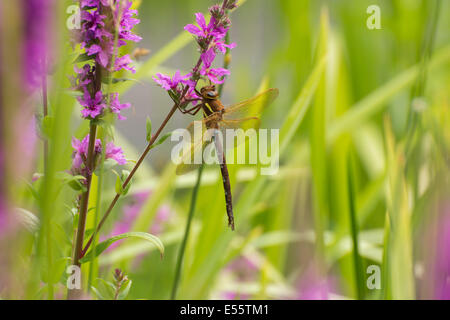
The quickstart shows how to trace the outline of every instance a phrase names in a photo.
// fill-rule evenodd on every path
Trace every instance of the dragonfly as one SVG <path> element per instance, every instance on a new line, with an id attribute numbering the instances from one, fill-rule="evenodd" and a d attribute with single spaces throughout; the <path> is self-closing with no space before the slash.
<path id="1" fill-rule="evenodd" d="M 213 139 L 222 177 L 229 228 L 230 226 L 233 231 L 235 228 L 230 181 L 226 158 L 226 149 L 224 145 L 222 137 L 226 135 L 225 131 L 228 129 L 258 129 L 260 122 L 259 114 L 261 109 L 257 107 L 269 105 L 278 95 L 278 89 L 272 88 L 265 91 L 249 99 L 229 106 L 224 106 L 219 98 L 219 94 L 216 90 L 215 85 L 203 86 L 199 91 L 195 89 L 198 96 L 201 97 L 200 103 L 181 112 L 195 115 L 201 110 L 203 114 L 203 118 L 200 122 L 202 136 L 191 141 L 187 151 L 181 157 L 181 161 L 177 167 L 177 174 L 183 174 L 195 169 L 205 162 L 202 156 L 201 163 L 192 163 L 192 157 L 199 152 L 203 155 L 203 152 Z M 199 125 L 199 121 L 194 121 L 188 127 L 188 131 L 195 136 L 195 127 Z M 233 147 L 246 140 L 237 138 L 237 142 Z"/>

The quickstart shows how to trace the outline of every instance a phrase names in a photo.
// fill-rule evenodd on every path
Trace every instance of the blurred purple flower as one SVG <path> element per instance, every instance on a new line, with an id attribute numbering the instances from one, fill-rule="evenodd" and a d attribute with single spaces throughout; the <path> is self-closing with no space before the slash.
<path id="1" fill-rule="evenodd" d="M 24 53 L 24 67 L 25 77 L 29 91 L 41 86 L 43 77 L 48 71 L 48 61 L 51 61 L 51 34 L 52 28 L 51 24 L 52 18 L 52 8 L 54 4 L 54 0 L 26 0 L 24 3 L 25 18 L 24 16 L 25 27 L 24 31 L 25 35 L 25 39 L 23 51 Z"/>
<path id="2" fill-rule="evenodd" d="M 260 269 L 258 265 L 247 256 L 240 256 L 230 262 L 225 268 L 225 272 L 233 274 L 232 275 L 238 283 L 250 282 L 254 281 L 258 278 L 258 274 Z M 220 294 L 226 300 L 236 300 L 234 299 L 246 300 L 251 298 L 251 296 L 247 294 L 243 294 L 239 292 L 235 291 L 225 291 Z"/>
<path id="3" fill-rule="evenodd" d="M 6 202 L 5 195 L 6 197 L 6 188 L 4 184 L 5 183 L 5 179 L 6 177 L 4 176 L 5 170 L 4 156 L 3 155 L 2 149 L 0 149 L 0 238 L 2 234 L 3 236 L 3 231 L 6 230 L 7 226 L 7 215 L 8 217 Z M 0 141 L 1 145 L 2 141 Z"/>
<path id="4" fill-rule="evenodd" d="M 223 299 L 226 300 L 248 300 L 252 297 L 248 294 L 243 294 L 236 292 L 230 291 L 226 291 L 221 294 Z"/>
<path id="5" fill-rule="evenodd" d="M 299 282 L 297 300 L 327 300 L 330 298 L 329 295 L 334 288 L 333 281 L 329 278 L 324 277 L 320 276 L 315 265 L 310 265 L 306 272 L 302 276 Z"/>
<path id="6" fill-rule="evenodd" d="M 437 240 L 436 256 L 434 276 L 435 288 L 435 298 L 442 300 L 450 300 L 450 254 L 449 250 L 450 244 L 450 215 L 446 215 L 443 219 L 439 225 L 439 230 L 437 234 L 438 239 Z"/>

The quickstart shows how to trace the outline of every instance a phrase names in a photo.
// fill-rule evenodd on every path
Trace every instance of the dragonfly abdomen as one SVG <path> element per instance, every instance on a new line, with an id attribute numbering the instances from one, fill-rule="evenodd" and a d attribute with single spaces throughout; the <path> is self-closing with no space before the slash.
<path id="1" fill-rule="evenodd" d="M 224 189 L 225 194 L 226 208 L 228 219 L 228 225 L 232 228 L 230 229 L 234 230 L 234 219 L 232 203 L 232 198 L 230 182 L 227 165 L 226 166 L 225 156 L 223 156 L 223 163 L 220 164 Z"/>
<path id="2" fill-rule="evenodd" d="M 218 158 L 221 159 L 220 164 L 221 171 L 224 189 L 226 205 L 226 209 L 228 218 L 228 224 L 234 231 L 234 219 L 232 203 L 232 198 L 230 182 L 228 170 L 226 162 L 225 152 L 224 154 L 223 150 L 223 146 L 221 141 L 215 133 L 214 139 L 217 152 Z"/>

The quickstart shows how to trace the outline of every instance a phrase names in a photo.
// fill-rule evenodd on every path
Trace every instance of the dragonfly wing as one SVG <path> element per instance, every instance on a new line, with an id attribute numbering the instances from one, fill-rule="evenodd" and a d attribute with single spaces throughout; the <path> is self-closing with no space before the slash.
<path id="1" fill-rule="evenodd" d="M 235 120 L 230 119 L 228 120 L 223 120 L 219 122 L 219 130 L 222 136 L 223 145 L 226 151 L 235 148 L 247 140 L 251 138 L 255 138 L 260 124 L 260 119 L 256 117 L 248 117 L 243 119 Z"/>
<path id="2" fill-rule="evenodd" d="M 223 115 L 223 119 L 236 119 L 254 116 L 256 116 L 260 114 L 263 108 L 273 102 L 278 95 L 280 90 L 273 88 L 265 91 L 251 98 L 246 100 L 226 107 Z"/>
<path id="3" fill-rule="evenodd" d="M 195 121 L 190 124 L 187 129 L 188 133 L 189 133 L 187 141 L 185 141 L 180 154 L 179 163 L 176 169 L 176 174 L 181 175 L 196 169 L 204 162 L 203 155 L 204 149 L 211 143 L 213 135 L 214 134 L 212 130 L 207 130 L 207 121 L 216 120 L 212 117 L 208 117 L 200 121 Z"/>

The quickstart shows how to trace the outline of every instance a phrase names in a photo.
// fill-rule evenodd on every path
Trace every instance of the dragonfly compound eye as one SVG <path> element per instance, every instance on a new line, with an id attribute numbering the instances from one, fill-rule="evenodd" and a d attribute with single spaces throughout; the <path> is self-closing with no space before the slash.
<path id="1" fill-rule="evenodd" d="M 209 91 L 208 93 L 207 91 L 207 96 L 210 98 L 215 98 L 217 97 L 217 93 L 214 91 Z"/>

